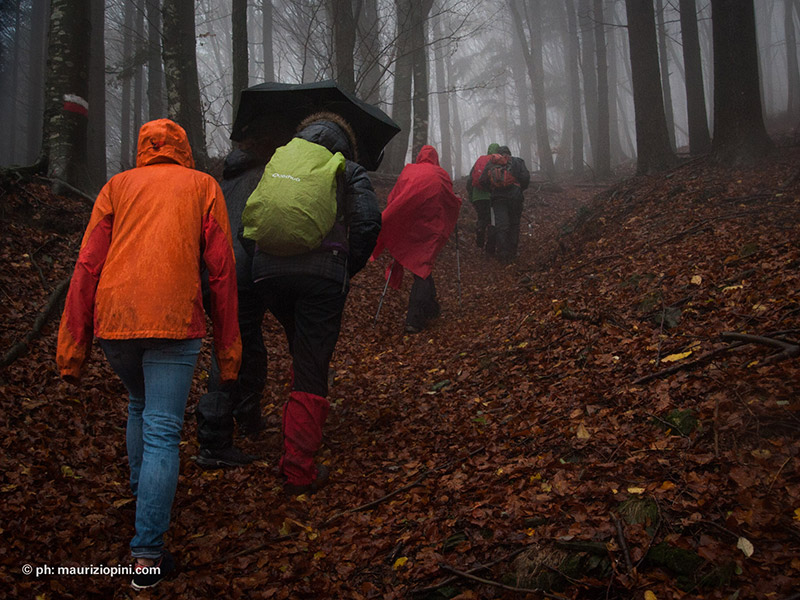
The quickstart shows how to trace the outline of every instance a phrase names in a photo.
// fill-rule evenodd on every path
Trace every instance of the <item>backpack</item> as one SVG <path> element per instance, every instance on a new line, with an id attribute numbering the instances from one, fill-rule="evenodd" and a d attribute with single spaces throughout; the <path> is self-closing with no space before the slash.
<path id="1" fill-rule="evenodd" d="M 503 159 L 498 161 L 494 160 L 486 167 L 487 171 L 487 177 L 491 190 L 497 191 L 510 189 L 514 186 L 520 186 L 516 179 L 512 174 L 510 170 L 511 162 L 507 157 L 503 157 Z"/>
<path id="2" fill-rule="evenodd" d="M 481 176 L 490 159 L 490 155 L 483 155 L 477 159 L 472 169 L 471 178 L 472 187 L 483 190 L 483 186 L 480 181 Z"/>
<path id="3" fill-rule="evenodd" d="M 335 223 L 337 211 L 337 177 L 345 168 L 345 157 L 339 152 L 334 154 L 322 146 L 300 138 L 294 138 L 286 145 L 278 148 L 265 167 L 261 180 L 248 199 L 242 214 L 243 232 L 244 237 L 255 241 L 261 251 L 278 256 L 289 256 L 304 253 L 318 248 Z"/>

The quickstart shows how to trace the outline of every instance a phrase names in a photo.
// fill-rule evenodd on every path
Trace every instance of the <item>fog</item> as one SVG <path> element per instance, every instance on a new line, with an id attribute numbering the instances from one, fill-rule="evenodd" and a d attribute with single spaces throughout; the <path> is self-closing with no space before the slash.
<path id="1" fill-rule="evenodd" d="M 444 136 L 449 138 L 453 159 L 449 166 L 455 177 L 463 176 L 492 141 L 506 144 L 534 170 L 539 170 L 531 82 L 509 2 L 436 0 L 425 22 L 425 46 L 428 68 L 430 118 L 426 141 L 441 151 Z M 0 165 L 32 164 L 40 152 L 46 51 L 42 31 L 47 16 L 47 2 L 5 0 L 0 9 Z M 108 176 L 132 165 L 133 155 L 122 156 L 124 131 L 135 139 L 135 125 L 163 115 L 148 115 L 145 0 L 134 2 L 112 0 L 105 2 L 105 142 Z M 575 30 L 568 30 L 564 0 L 513 0 L 514 9 L 525 19 L 526 46 L 530 49 L 531 22 L 541 25 L 542 74 L 547 130 L 558 173 L 570 170 L 565 152 L 571 128 L 566 39 L 575 32 L 583 45 L 589 42 L 596 25 L 590 1 L 572 0 L 580 21 Z M 227 2 L 195 0 L 198 71 L 209 155 L 222 158 L 232 146 L 229 138 L 232 121 L 231 5 Z M 272 0 L 274 80 L 288 83 L 334 78 L 330 1 Z M 790 53 L 796 58 L 796 41 L 786 42 L 798 27 L 796 6 L 790 29 L 786 27 L 785 6 L 795 0 L 755 0 L 759 61 L 764 116 L 769 131 L 793 131 L 799 116 L 789 106 Z M 631 76 L 624 1 L 602 1 L 611 107 L 611 167 L 629 164 L 636 152 Z M 395 109 L 392 97 L 398 51 L 395 1 L 377 0 L 377 56 L 360 51 L 357 42 L 355 63 L 356 93 L 392 115 Z M 686 98 L 678 0 L 657 0 L 657 21 L 663 24 L 661 65 L 666 65 L 668 89 L 667 106 L 673 115 L 674 142 L 678 152 L 685 152 L 688 144 Z M 249 85 L 266 81 L 263 38 L 264 2 L 256 0 L 248 5 Z M 711 11 L 708 0 L 696 2 L 709 127 L 712 123 L 713 89 Z M 584 133 L 583 158 L 591 174 L 590 137 Z M 588 132 L 587 110 L 584 105 L 581 127 Z M 587 66 L 581 56 L 581 86 Z M 450 113 L 443 130 L 441 110 Z M 366 35 L 360 20 L 357 40 Z"/>

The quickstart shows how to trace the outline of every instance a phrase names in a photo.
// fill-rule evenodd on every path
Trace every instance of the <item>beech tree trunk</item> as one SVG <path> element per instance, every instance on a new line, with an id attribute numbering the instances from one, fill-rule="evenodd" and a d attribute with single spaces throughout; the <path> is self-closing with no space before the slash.
<path id="1" fill-rule="evenodd" d="M 532 128 L 530 110 L 532 97 L 528 83 L 528 77 L 527 66 L 524 55 L 523 44 L 518 35 L 513 35 L 512 45 L 511 69 L 517 94 L 515 101 L 519 110 L 519 127 L 517 132 L 520 142 L 519 156 L 523 158 L 528 166 L 534 165 Z"/>
<path id="2" fill-rule="evenodd" d="M 247 0 L 232 0 L 232 79 L 232 105 L 234 119 L 238 108 L 241 91 L 248 87 L 249 81 L 249 71 L 247 15 Z"/>
<path id="3" fill-rule="evenodd" d="M 332 19 L 333 41 L 336 80 L 341 87 L 351 93 L 355 93 L 355 79 L 354 56 L 356 36 L 356 25 L 353 13 L 352 0 L 330 0 L 330 6 Z"/>
<path id="4" fill-rule="evenodd" d="M 195 13 L 193 0 L 163 0 L 163 56 L 166 79 L 169 117 L 184 128 L 191 146 L 197 169 L 207 171 L 208 163 L 203 116 L 197 69 L 195 34 Z"/>
<path id="5" fill-rule="evenodd" d="M 681 33 L 686 90 L 690 154 L 694 155 L 705 154 L 710 150 L 711 142 L 708 126 L 705 95 L 705 87 L 702 68 L 701 53 L 695 0 L 680 0 L 680 11 Z"/>
<path id="6" fill-rule="evenodd" d="M 635 112 L 637 157 L 637 174 L 647 174 L 663 170 L 676 164 L 676 158 L 670 144 L 664 111 L 663 100 L 659 70 L 659 63 L 654 10 L 652 0 L 626 0 L 626 7 Z"/>
<path id="7" fill-rule="evenodd" d="M 262 42 L 264 65 L 264 80 L 268 82 L 275 80 L 274 65 L 273 42 L 273 9 L 271 0 L 262 0 Z"/>
<path id="8" fill-rule="evenodd" d="M 380 23 L 378 13 L 377 0 L 361 0 L 362 10 L 356 15 L 358 36 L 357 53 L 360 64 L 359 75 L 356 82 L 356 88 L 361 98 L 373 104 L 378 104 L 380 100 L 380 84 L 382 77 L 380 62 L 381 50 L 379 34 L 380 30 Z"/>
<path id="9" fill-rule="evenodd" d="M 119 169 L 123 171 L 133 167 L 131 160 L 134 144 L 132 130 L 132 99 L 131 78 L 132 74 L 131 61 L 133 54 L 133 29 L 135 5 L 129 2 L 125 4 L 124 11 L 123 51 L 122 62 L 122 70 L 119 75 L 121 82 L 120 129 L 120 154 Z"/>
<path id="10" fill-rule="evenodd" d="M 149 121 L 165 117 L 163 79 L 164 75 L 161 52 L 161 9 L 159 0 L 147 0 L 146 9 L 147 20 L 148 58 L 148 78 L 147 82 L 148 114 Z"/>
<path id="11" fill-rule="evenodd" d="M 93 108 L 89 115 L 87 126 L 87 158 L 90 182 L 86 191 L 93 194 L 99 191 L 106 181 L 107 177 L 106 138 L 106 107 L 105 96 L 106 92 L 105 55 L 105 38 L 104 34 L 105 14 L 104 0 L 91 0 L 91 27 L 92 31 L 91 42 L 89 82 L 89 105 Z"/>
<path id="12" fill-rule="evenodd" d="M 564 44 L 567 49 L 567 56 L 565 64 L 569 81 L 570 114 L 572 121 L 572 139 L 571 146 L 572 168 L 573 174 L 577 176 L 583 173 L 584 159 L 583 148 L 584 144 L 580 89 L 580 77 L 579 66 L 580 46 L 577 19 L 575 12 L 574 0 L 565 0 L 567 23 L 567 30 Z"/>
<path id="13" fill-rule="evenodd" d="M 787 57 L 787 72 L 788 88 L 787 111 L 789 117 L 793 119 L 800 117 L 800 72 L 798 65 L 796 33 L 794 23 L 794 12 L 793 8 L 796 0 L 784 0 L 784 23 Z"/>
<path id="14" fill-rule="evenodd" d="M 415 160 L 419 147 L 427 141 L 428 110 L 427 52 L 425 46 L 425 21 L 432 5 L 433 0 L 395 0 L 397 11 L 397 36 L 392 105 L 392 118 L 401 127 L 401 132 L 393 138 L 387 147 L 383 170 L 397 174 L 404 167 L 409 144 L 409 133 L 412 134 L 412 152 L 411 161 Z M 412 106 L 414 112 L 412 121 Z"/>
<path id="15" fill-rule="evenodd" d="M 436 97 L 439 114 L 439 128 L 441 143 L 439 150 L 440 164 L 452 177 L 454 174 L 452 156 L 452 145 L 451 126 L 445 55 L 441 44 L 437 44 L 434 49 L 434 63 L 437 93 Z M 443 30 L 441 22 L 441 15 L 434 20 L 435 36 L 438 40 L 443 38 Z"/>
<path id="16" fill-rule="evenodd" d="M 532 90 L 538 159 L 540 169 L 548 179 L 554 178 L 555 170 L 549 136 L 547 121 L 547 110 L 545 96 L 543 70 L 543 60 L 541 42 L 541 11 L 537 0 L 531 0 L 529 6 L 531 10 L 526 10 L 525 15 L 530 34 L 529 43 L 522 25 L 523 21 L 513 0 L 510 4 L 516 31 L 520 41 L 528 70 Z"/>
<path id="17" fill-rule="evenodd" d="M 144 15 L 143 7 L 137 4 L 135 10 L 134 55 L 134 61 L 132 75 L 133 82 L 132 101 L 132 134 L 133 144 L 130 160 L 131 165 L 136 166 L 138 134 L 143 123 L 144 103 L 144 62 L 142 58 L 145 54 Z M 102 4 L 104 0 L 99 0 Z"/>
<path id="18" fill-rule="evenodd" d="M 584 107 L 585 111 L 589 145 L 589 156 L 594 156 L 594 149 L 597 145 L 598 103 L 597 75 L 594 51 L 594 30 L 590 0 L 578 0 L 578 20 L 581 37 L 581 72 L 583 76 Z"/>
<path id="19" fill-rule="evenodd" d="M 611 175 L 610 160 L 610 136 L 609 125 L 610 119 L 607 57 L 605 37 L 605 24 L 602 0 L 594 0 L 595 38 L 595 51 L 597 71 L 597 132 L 596 143 L 594 147 L 594 163 L 596 175 L 601 178 L 607 178 Z"/>
<path id="20" fill-rule="evenodd" d="M 714 132 L 712 144 L 712 154 L 719 163 L 733 165 L 764 156 L 772 147 L 772 143 L 766 132 L 762 113 L 754 7 L 753 0 L 711 0 L 714 53 Z"/>
<path id="21" fill-rule="evenodd" d="M 29 64 L 29 109 L 25 117 L 27 124 L 27 138 L 25 162 L 33 162 L 40 153 L 41 148 L 44 105 L 44 86 L 46 62 L 45 58 L 48 39 L 48 25 L 50 5 L 49 0 L 34 0 L 32 4 L 31 23 L 31 44 Z"/>
<path id="22" fill-rule="evenodd" d="M 413 113 L 412 148 L 411 162 L 414 161 L 422 146 L 428 143 L 429 113 L 429 81 L 426 21 L 434 0 L 412 0 L 412 11 L 413 19 L 412 36 L 413 60 L 413 99 L 412 103 Z"/>
<path id="23" fill-rule="evenodd" d="M 664 99 L 665 117 L 667 125 L 667 129 L 672 149 L 676 150 L 674 113 L 673 108 L 671 91 L 667 40 L 663 0 L 656 0 L 656 6 L 657 32 L 659 51 L 659 59 L 662 88 Z"/>
<path id="24" fill-rule="evenodd" d="M 87 189 L 89 181 L 87 158 L 88 103 L 89 59 L 91 30 L 89 0 L 53 0 L 51 4 L 50 37 L 48 52 L 48 72 L 45 87 L 45 113 L 42 146 L 49 175 L 79 189 Z"/>

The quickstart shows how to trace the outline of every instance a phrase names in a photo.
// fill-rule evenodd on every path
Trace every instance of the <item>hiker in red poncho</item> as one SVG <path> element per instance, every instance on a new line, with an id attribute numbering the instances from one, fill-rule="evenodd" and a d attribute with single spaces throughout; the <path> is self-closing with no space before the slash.
<path id="1" fill-rule="evenodd" d="M 410 270 L 414 276 L 404 331 L 411 333 L 417 333 L 424 329 L 430 319 L 436 318 L 440 311 L 431 270 L 436 257 L 447 241 L 455 226 L 462 200 L 454 194 L 451 180 L 447 172 L 439 166 L 438 154 L 432 146 L 426 145 L 421 148 L 415 163 L 406 165 L 400 175 L 387 200 L 387 206 L 382 215 L 382 228 L 372 257 L 376 259 L 386 247 L 394 259 L 387 276 L 393 289 L 399 289 L 404 269 Z"/>

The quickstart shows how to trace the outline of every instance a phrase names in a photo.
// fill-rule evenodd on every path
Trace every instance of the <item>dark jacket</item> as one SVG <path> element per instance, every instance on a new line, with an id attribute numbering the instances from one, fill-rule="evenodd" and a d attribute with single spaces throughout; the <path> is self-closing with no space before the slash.
<path id="1" fill-rule="evenodd" d="M 491 189 L 491 196 L 491 200 L 513 200 L 522 201 L 523 197 L 522 192 L 529 186 L 530 180 L 530 174 L 522 158 L 510 156 L 509 170 L 511 174 L 517 182 L 519 184 L 503 190 Z M 487 165 L 482 174 L 480 180 L 486 189 L 490 189 L 489 177 L 490 167 Z M 502 156 L 496 154 L 491 157 L 498 157 Z"/>
<path id="2" fill-rule="evenodd" d="M 227 156 L 224 163 L 223 178 L 220 185 L 225 197 L 231 229 L 235 237 L 233 244 L 237 270 L 237 279 L 241 282 L 244 277 L 251 278 L 251 267 L 250 258 L 237 233 L 242 228 L 242 214 L 248 198 L 260 181 L 266 163 L 263 159 L 237 148 L 231 151 Z"/>
<path id="3" fill-rule="evenodd" d="M 274 256 L 256 250 L 253 260 L 252 272 L 254 281 L 289 274 L 306 274 L 332 279 L 344 283 L 363 268 L 371 255 L 381 228 L 381 216 L 376 196 L 366 169 L 351 160 L 353 154 L 346 136 L 338 126 L 328 121 L 316 121 L 295 136 L 323 146 L 333 153 L 341 152 L 346 159 L 345 172 L 339 183 L 337 198 L 338 207 L 336 224 L 317 250 L 294 256 Z"/>

